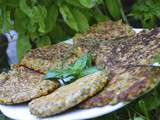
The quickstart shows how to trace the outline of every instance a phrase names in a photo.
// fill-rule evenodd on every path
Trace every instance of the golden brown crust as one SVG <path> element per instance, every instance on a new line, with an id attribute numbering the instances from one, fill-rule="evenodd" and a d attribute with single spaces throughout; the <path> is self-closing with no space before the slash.
<path id="1" fill-rule="evenodd" d="M 63 67 L 61 66 L 65 67 L 69 65 L 70 64 L 75 62 L 77 58 L 82 52 L 80 48 L 75 48 L 71 45 L 64 43 L 60 43 L 53 45 L 35 49 L 30 52 L 22 59 L 21 64 L 29 68 L 31 68 L 35 70 L 40 71 L 40 72 L 45 73 L 50 69 L 59 69 Z"/>
<path id="2" fill-rule="evenodd" d="M 97 51 L 96 61 L 96 65 L 100 67 L 101 68 L 105 68 L 106 66 L 107 70 L 109 68 L 113 70 L 117 68 L 117 67 L 130 65 L 145 64 L 152 64 L 153 62 L 153 60 L 156 55 L 156 54 L 160 53 L 160 38 L 158 37 L 160 32 L 160 30 L 159 29 L 155 29 L 151 31 L 150 32 L 144 31 L 132 37 L 119 39 L 119 41 L 112 40 L 111 42 L 107 42 L 100 45 L 98 50 Z"/>
<path id="3" fill-rule="evenodd" d="M 48 95 L 34 100 L 29 103 L 29 107 L 32 114 L 37 116 L 40 117 L 44 117 L 54 115 L 58 113 L 62 112 L 76 105 L 90 97 L 94 95 L 104 87 L 107 81 L 107 79 L 106 74 L 105 74 L 101 71 L 91 74 L 79 79 L 72 83 L 68 85 L 61 87 L 54 92 Z"/>
<path id="4" fill-rule="evenodd" d="M 96 65 L 100 68 L 104 68 L 108 70 L 109 69 L 111 74 L 110 75 L 111 80 L 110 80 L 109 84 L 105 87 L 105 89 L 96 96 L 90 99 L 81 105 L 81 107 L 86 108 L 97 106 L 102 106 L 106 104 L 115 103 L 116 103 L 120 100 L 121 101 L 126 101 L 130 99 L 132 99 L 136 97 L 145 91 L 152 86 L 152 83 L 146 74 L 146 73 L 143 67 L 141 68 L 133 68 L 133 70 L 129 70 L 127 66 L 146 64 L 153 64 L 154 57 L 159 53 L 160 53 L 160 31 L 159 29 L 155 29 L 150 32 L 144 31 L 131 38 L 119 40 L 118 42 L 107 43 L 100 46 L 98 52 L 96 60 Z M 121 75 L 128 76 L 130 80 L 120 79 L 120 74 L 121 72 Z M 151 73 L 147 72 L 149 76 Z M 134 71 L 139 71 L 135 73 Z"/>
<path id="5" fill-rule="evenodd" d="M 59 87 L 59 83 L 55 81 L 48 81 L 42 80 L 43 74 L 41 74 L 29 69 L 22 66 L 16 65 L 12 65 L 12 69 L 7 73 L 3 74 L 0 75 L 0 103 L 3 104 L 15 104 L 24 102 L 29 101 L 35 98 L 46 95 L 53 91 L 57 88 Z"/>
<path id="6" fill-rule="evenodd" d="M 103 106 L 109 104 L 115 104 L 119 102 L 132 100 L 134 99 L 151 88 L 153 88 L 157 82 L 156 80 L 158 80 L 155 78 L 160 78 L 160 75 L 156 74 L 155 73 L 156 70 L 143 67 L 132 67 L 125 70 L 124 68 L 117 68 L 117 69 L 109 82 L 109 83 L 104 89 L 104 90 L 95 96 L 80 104 L 80 107 L 83 108 L 89 108 L 99 106 Z M 160 73 L 160 69 L 158 67 L 158 73 Z"/>
<path id="7" fill-rule="evenodd" d="M 109 41 L 113 39 L 117 39 L 118 41 L 118 38 L 125 37 L 133 36 L 135 33 L 130 26 L 127 25 L 122 23 L 121 21 L 116 22 L 110 21 L 106 21 L 108 22 L 101 22 L 92 26 L 88 32 L 80 34 L 77 34 L 73 37 L 74 41 L 74 45 L 81 47 L 83 50 L 87 50 L 91 51 L 93 55 L 94 55 L 99 45 L 99 43 L 106 41 Z"/>

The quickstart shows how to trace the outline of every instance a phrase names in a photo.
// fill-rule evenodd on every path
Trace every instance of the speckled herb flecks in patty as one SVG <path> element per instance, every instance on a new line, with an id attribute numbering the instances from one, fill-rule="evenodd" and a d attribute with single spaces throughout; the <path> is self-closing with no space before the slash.
<path id="1" fill-rule="evenodd" d="M 54 92 L 48 95 L 34 100 L 29 103 L 29 107 L 32 114 L 37 116 L 40 117 L 45 117 L 57 114 L 66 110 L 76 105 L 90 97 L 94 95 L 101 90 L 106 85 L 107 81 L 107 75 L 102 72 L 103 71 L 98 71 L 98 72 L 91 74 L 79 79 L 72 83 L 68 85 L 61 87 Z"/>
<path id="2" fill-rule="evenodd" d="M 0 103 L 3 104 L 14 104 L 21 103 L 32 100 L 32 99 L 46 95 L 50 93 L 59 87 L 59 83 L 55 81 L 45 81 L 42 79 L 43 75 L 44 74 L 41 74 L 29 69 L 22 66 L 16 65 L 12 65 L 12 69 L 7 73 L 4 73 L 0 74 Z"/>
<path id="3" fill-rule="evenodd" d="M 109 79 L 109 83 L 104 89 L 104 90 L 95 96 L 87 100 L 81 104 L 80 105 L 81 108 L 90 108 L 98 106 L 103 106 L 109 104 L 115 104 L 119 102 L 132 100 L 139 96 L 143 93 L 152 88 L 157 84 L 157 79 L 160 79 L 160 68 L 156 68 L 138 67 L 131 67 L 127 68 L 117 68 L 112 74 Z"/>
<path id="4" fill-rule="evenodd" d="M 64 43 L 63 44 L 62 42 L 57 44 L 48 46 L 41 48 L 33 49 L 32 51 L 25 55 L 26 56 L 22 59 L 21 64 L 28 67 L 33 69 L 36 70 L 41 71 L 39 72 L 45 73 L 50 69 L 60 69 L 60 68 L 68 66 L 70 64 L 75 62 L 75 61 L 79 56 L 82 52 L 80 48 L 75 48 L 71 45 Z"/>
<path id="5" fill-rule="evenodd" d="M 145 31 L 144 31 L 136 35 L 136 36 L 125 39 L 123 39 L 117 42 L 113 42 L 112 44 L 104 43 L 100 46 L 99 45 L 98 53 L 96 61 L 96 65 L 100 67 L 98 68 L 110 70 L 110 79 L 109 83 L 102 92 L 101 92 L 94 97 L 89 99 L 85 102 L 81 104 L 81 108 L 86 108 L 98 106 L 102 106 L 107 104 L 116 103 L 120 101 L 127 101 L 130 99 L 134 98 L 149 89 L 154 84 L 147 75 L 151 75 L 150 72 L 145 71 L 144 67 L 140 68 L 134 67 L 132 69 L 128 69 L 128 66 L 136 65 L 140 65 L 140 64 L 144 65 L 153 64 L 156 54 L 160 52 L 160 31 L 159 29 L 155 29 L 149 32 Z M 120 78 L 121 75 L 126 76 L 121 79 Z M 120 74 L 122 75 L 119 74 L 121 71 L 125 71 Z M 126 79 L 127 75 L 129 77 Z"/>
<path id="6" fill-rule="evenodd" d="M 105 41 L 109 41 L 113 39 L 119 40 L 118 39 L 118 38 L 125 37 L 133 36 L 135 33 L 132 28 L 128 25 L 127 24 L 123 24 L 122 21 L 115 22 L 111 21 L 106 21 L 108 22 L 101 22 L 92 26 L 88 32 L 77 34 L 73 37 L 74 43 L 74 45 L 81 47 L 83 50 L 87 50 L 91 51 L 93 56 L 97 53 L 97 48 L 98 50 L 99 43 L 101 43 Z"/>

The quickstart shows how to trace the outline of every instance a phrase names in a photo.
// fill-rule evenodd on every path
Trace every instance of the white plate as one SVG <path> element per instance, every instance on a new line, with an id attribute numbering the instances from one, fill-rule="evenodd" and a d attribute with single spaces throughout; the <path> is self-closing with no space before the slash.
<path id="1" fill-rule="evenodd" d="M 79 120 L 92 118 L 104 115 L 105 114 L 107 114 L 116 110 L 124 106 L 126 104 L 122 103 L 118 103 L 118 104 L 111 106 L 112 105 L 107 105 L 103 107 L 99 107 L 88 109 L 83 110 L 79 109 L 74 109 L 73 111 L 73 109 L 69 111 L 66 111 L 66 112 L 52 117 L 40 119 L 30 114 L 29 109 L 27 106 L 27 104 L 17 105 L 12 106 L 0 105 L 0 108 L 2 113 L 10 118 L 18 120 Z"/>
<path id="2" fill-rule="evenodd" d="M 107 114 L 112 112 L 116 110 L 125 106 L 127 104 L 123 103 L 119 103 L 115 105 L 107 105 L 103 107 L 99 107 L 88 109 L 83 110 L 81 109 L 72 109 L 67 111 L 63 113 L 52 117 L 46 118 L 41 119 L 34 116 L 30 114 L 29 110 L 27 106 L 27 102 L 26 104 L 14 105 L 12 106 L 0 105 L 0 109 L 3 114 L 10 118 L 18 120 L 79 120 L 93 118 Z M 137 33 L 141 31 L 143 29 L 134 29 Z M 72 44 L 72 40 L 69 40 L 65 43 Z"/>

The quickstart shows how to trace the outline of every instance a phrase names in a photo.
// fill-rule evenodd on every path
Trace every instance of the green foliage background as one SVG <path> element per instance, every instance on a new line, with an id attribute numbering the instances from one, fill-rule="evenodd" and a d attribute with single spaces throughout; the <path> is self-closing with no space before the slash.
<path id="1" fill-rule="evenodd" d="M 88 30 L 90 25 L 97 22 L 104 21 L 109 19 L 109 13 L 112 19 L 117 20 L 121 18 L 121 14 L 118 0 L 0 0 L 0 32 L 4 33 L 9 31 L 10 29 L 14 29 L 18 32 L 19 36 L 18 45 L 17 44 L 19 60 L 21 59 L 26 52 L 35 47 L 39 47 L 50 44 L 62 41 L 73 36 L 77 32 L 84 32 Z M 108 4 L 114 6 L 109 8 Z"/>

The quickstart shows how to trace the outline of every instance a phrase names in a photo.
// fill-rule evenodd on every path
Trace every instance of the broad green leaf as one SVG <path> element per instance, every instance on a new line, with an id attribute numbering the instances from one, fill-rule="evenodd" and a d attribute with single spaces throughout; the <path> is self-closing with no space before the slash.
<path id="1" fill-rule="evenodd" d="M 39 30 L 38 28 L 39 32 L 45 33 L 46 28 L 45 23 L 45 22 L 47 15 L 47 11 L 45 7 L 44 6 L 40 6 L 38 7 L 39 13 Z"/>
<path id="2" fill-rule="evenodd" d="M 75 80 L 80 78 L 81 77 L 97 72 L 97 68 L 95 67 L 89 67 L 88 69 L 87 65 L 88 55 L 89 57 L 88 53 L 84 53 L 86 54 L 81 55 L 74 64 L 69 65 L 68 67 L 64 69 L 54 70 L 49 70 L 47 74 L 43 77 L 43 79 L 48 80 L 54 79 L 54 78 L 58 79 L 57 78 L 62 80 L 64 84 L 69 84 L 75 81 Z"/>
<path id="3" fill-rule="evenodd" d="M 76 71 L 74 71 L 68 68 L 64 69 L 54 70 L 47 71 L 49 72 L 44 76 L 44 79 L 48 80 L 46 79 L 52 79 L 56 78 L 63 79 L 69 76 L 70 76 L 74 75 Z"/>
<path id="4" fill-rule="evenodd" d="M 47 74 L 42 78 L 46 80 L 54 78 L 59 78 L 58 75 L 57 71 L 55 71 L 51 70 L 53 71 L 48 71 Z"/>
<path id="5" fill-rule="evenodd" d="M 34 20 L 36 19 L 30 19 L 28 26 L 27 24 L 27 29 L 29 32 L 30 33 L 37 33 L 37 29 L 39 26 L 37 22 L 37 21 Z"/>
<path id="6" fill-rule="evenodd" d="M 151 92 L 145 96 L 143 97 L 143 101 L 144 100 L 147 111 L 150 111 L 155 109 L 160 106 L 160 100 L 159 102 L 160 96 L 158 89 L 160 87 L 157 87 L 157 89 L 155 89 Z"/>
<path id="7" fill-rule="evenodd" d="M 2 24 L 1 22 L 2 26 L 2 32 L 5 33 L 3 32 L 8 32 L 11 28 L 11 20 L 10 15 L 11 17 L 10 10 L 9 12 L 5 6 L 1 8 L 3 9 L 1 11 L 2 17 Z"/>
<path id="8" fill-rule="evenodd" d="M 6 5 L 12 7 L 18 7 L 19 1 L 20 0 L 7 0 Z"/>
<path id="9" fill-rule="evenodd" d="M 94 17 L 95 15 L 93 10 L 89 9 L 81 9 L 81 12 L 84 14 L 88 21 L 88 23 L 93 24 L 95 21 Z"/>
<path id="10" fill-rule="evenodd" d="M 47 11 L 45 7 L 46 6 L 42 6 L 38 5 L 40 6 L 34 6 L 32 9 L 32 15 L 33 15 L 31 19 L 30 17 L 30 23 L 31 25 L 30 26 L 34 28 L 35 27 L 36 27 L 35 23 L 36 24 L 40 27 L 38 27 L 38 31 L 42 33 L 45 33 L 46 29 L 46 27 L 45 22 L 47 21 L 45 21 L 47 17 Z M 32 31 L 34 31 L 33 29 Z"/>
<path id="11" fill-rule="evenodd" d="M 105 0 L 105 5 L 106 5 L 108 10 L 110 14 L 113 18 L 115 20 L 119 20 L 121 17 L 121 12 L 120 7 L 118 1 L 119 0 Z"/>
<path id="12" fill-rule="evenodd" d="M 91 8 L 96 5 L 96 0 L 79 0 L 80 3 L 84 6 L 88 8 Z"/>
<path id="13" fill-rule="evenodd" d="M 103 2 L 103 0 L 96 0 L 97 5 L 98 4 L 102 4 Z"/>
<path id="14" fill-rule="evenodd" d="M 36 40 L 36 43 L 37 47 L 42 47 L 48 45 L 52 44 L 51 43 L 50 38 L 47 36 L 41 36 L 43 37 L 38 37 L 40 38 Z"/>
<path id="15" fill-rule="evenodd" d="M 97 15 L 94 16 L 97 21 L 100 22 L 109 20 L 109 17 L 103 14 L 99 8 L 95 8 L 94 11 L 94 13 Z"/>
<path id="16" fill-rule="evenodd" d="M 21 11 L 25 13 L 28 17 L 32 18 L 33 14 L 32 16 L 32 10 L 31 9 L 27 4 L 27 0 L 19 0 L 19 7 Z"/>
<path id="17" fill-rule="evenodd" d="M 82 7 L 79 1 L 77 0 L 65 0 L 66 2 L 76 7 Z"/>
<path id="18" fill-rule="evenodd" d="M 73 8 L 72 13 L 78 25 L 78 30 L 81 32 L 86 32 L 89 28 L 89 24 L 87 19 L 83 13 L 79 10 L 78 9 L 74 9 Z"/>
<path id="19" fill-rule="evenodd" d="M 14 28 L 17 32 L 21 34 L 25 32 L 26 32 L 26 31 L 28 28 L 29 23 L 29 19 L 27 17 L 20 9 L 16 9 L 15 12 L 15 17 L 14 21 L 15 19 L 14 24 Z"/>
<path id="20" fill-rule="evenodd" d="M 6 11 L 6 17 L 5 15 L 6 19 L 5 23 L 6 25 L 6 31 L 4 32 L 9 32 L 9 31 L 11 28 L 11 13 L 10 12 L 12 11 Z"/>
<path id="21" fill-rule="evenodd" d="M 64 30 L 63 24 L 59 24 L 61 23 L 57 21 L 56 26 L 53 27 L 51 38 L 53 39 L 51 39 L 53 43 L 58 43 L 59 42 L 67 39 L 67 35 L 65 31 Z M 69 26 L 65 24 L 67 27 Z"/>
<path id="22" fill-rule="evenodd" d="M 87 64 L 88 57 L 88 53 L 86 53 L 80 56 L 80 57 L 75 63 L 73 67 L 74 70 L 77 71 L 82 71 L 85 67 Z"/>
<path id="23" fill-rule="evenodd" d="M 29 36 L 28 36 L 25 34 L 19 34 L 18 39 L 19 37 L 17 44 L 17 50 L 19 61 L 20 61 L 27 52 L 31 49 L 31 45 L 29 40 Z"/>
<path id="24" fill-rule="evenodd" d="M 76 31 L 78 31 L 78 26 L 76 21 L 69 8 L 67 8 L 69 7 L 65 5 L 61 5 L 60 8 L 60 12 L 64 20 L 68 26 L 69 26 Z"/>
<path id="25" fill-rule="evenodd" d="M 33 16 L 29 19 L 28 30 L 30 33 L 33 33 L 37 31 L 37 28 L 39 28 L 40 15 L 40 11 L 38 6 L 34 6 L 32 9 L 32 14 Z M 42 17 L 41 19 L 43 19 Z"/>
<path id="26" fill-rule="evenodd" d="M 142 100 L 139 101 L 139 106 L 142 111 L 146 117 L 146 120 L 150 120 L 148 110 L 147 110 L 145 102 Z"/>
<path id="27" fill-rule="evenodd" d="M 48 8 L 47 12 L 46 25 L 46 32 L 48 32 L 52 30 L 55 25 L 56 27 L 56 22 L 58 15 L 58 7 L 56 5 L 52 5 L 52 6 Z"/>

